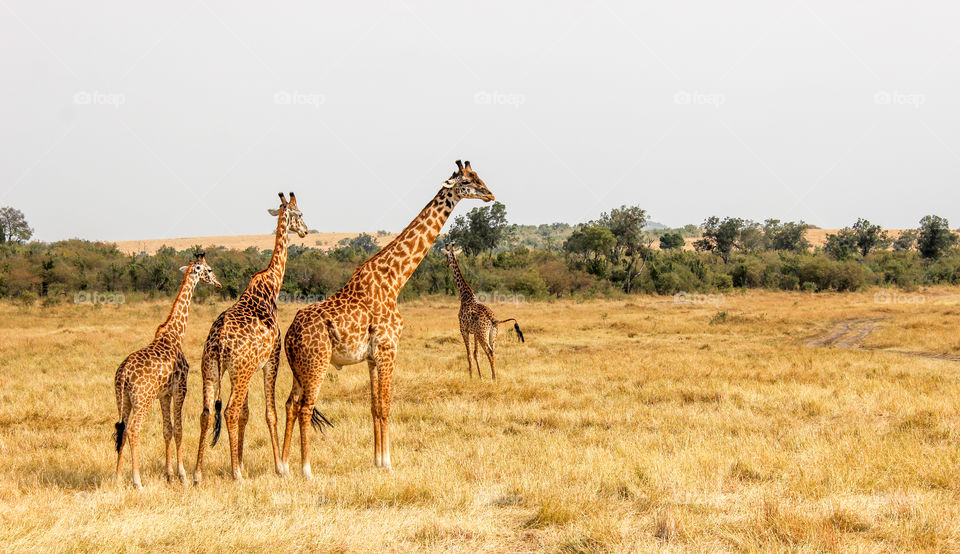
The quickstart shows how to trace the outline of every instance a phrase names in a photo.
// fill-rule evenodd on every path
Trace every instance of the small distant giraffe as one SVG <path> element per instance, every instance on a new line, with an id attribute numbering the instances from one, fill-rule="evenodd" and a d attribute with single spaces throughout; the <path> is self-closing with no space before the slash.
<path id="1" fill-rule="evenodd" d="M 287 258 L 287 236 L 289 231 L 295 231 L 302 239 L 308 232 L 294 195 L 291 191 L 289 203 L 280 192 L 281 208 L 268 210 L 271 215 L 277 216 L 275 244 L 271 260 L 267 268 L 253 275 L 248 286 L 235 303 L 217 318 L 209 331 L 202 358 L 203 390 L 203 408 L 194 482 L 201 482 L 206 433 L 214 421 L 212 447 L 217 443 L 221 429 L 220 383 L 224 372 L 230 375 L 231 391 L 225 412 L 231 455 L 231 466 L 234 479 L 242 479 L 244 434 L 249 415 L 248 400 L 248 389 L 251 378 L 256 371 L 263 368 L 267 426 L 271 438 L 277 473 L 280 473 L 280 457 L 276 426 L 275 405 L 275 384 L 282 346 L 278 321 L 277 300 L 283 280 Z"/>
<path id="2" fill-rule="evenodd" d="M 309 460 L 309 421 L 318 426 L 322 423 L 314 408 L 320 386 L 331 363 L 337 368 L 366 361 L 369 368 L 374 438 L 375 462 L 378 467 L 390 469 L 389 419 L 392 381 L 403 323 L 397 304 L 398 294 L 427 253 L 455 206 L 461 199 L 470 198 L 492 201 L 494 196 L 470 166 L 470 162 L 462 163 L 457 160 L 458 170 L 443 182 L 441 189 L 413 221 L 391 242 L 359 267 L 348 282 L 330 298 L 299 310 L 285 336 L 286 354 L 294 377 L 292 390 L 286 404 L 286 423 L 282 461 L 285 474 L 289 469 L 289 458 L 293 426 L 298 420 L 300 428 L 302 473 L 309 479 L 312 475 Z"/>
<path id="3" fill-rule="evenodd" d="M 160 397 L 164 437 L 166 448 L 167 480 L 173 480 L 171 438 L 175 436 L 178 473 L 180 480 L 186 482 L 187 475 L 183 466 L 182 447 L 182 407 L 187 391 L 188 364 L 182 351 L 182 341 L 193 293 L 200 280 L 220 288 L 220 284 L 201 252 L 191 264 L 180 268 L 186 274 L 166 321 L 157 328 L 154 339 L 148 346 L 129 355 L 120 365 L 115 375 L 115 392 L 120 421 L 116 423 L 117 476 L 119 481 L 122 475 L 122 451 L 125 443 L 129 441 L 133 471 L 133 482 L 137 489 L 142 489 L 139 467 L 139 442 L 144 419 L 154 399 Z"/>
<path id="4" fill-rule="evenodd" d="M 447 265 L 453 270 L 460 298 L 460 306 L 459 315 L 460 331 L 466 348 L 468 365 L 468 373 L 472 379 L 471 351 L 469 343 L 470 334 L 474 336 L 473 359 L 477 367 L 478 375 L 482 380 L 482 375 L 477 357 L 478 346 L 483 349 L 490 363 L 492 378 L 496 380 L 495 363 L 495 344 L 499 324 L 513 321 L 515 331 L 520 342 L 524 342 L 524 336 L 515 318 L 497 320 L 492 310 L 478 300 L 472 289 L 466 281 L 457 261 L 453 243 L 449 243 L 444 249 L 447 259 Z"/>

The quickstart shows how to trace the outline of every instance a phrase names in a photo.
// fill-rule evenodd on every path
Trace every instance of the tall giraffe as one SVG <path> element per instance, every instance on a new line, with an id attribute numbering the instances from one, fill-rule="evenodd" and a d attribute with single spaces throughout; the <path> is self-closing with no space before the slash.
<path id="1" fill-rule="evenodd" d="M 492 379 L 496 380 L 495 363 L 495 344 L 499 324 L 513 321 L 515 331 L 519 341 L 524 342 L 524 337 L 516 319 L 512 318 L 497 320 L 492 310 L 478 300 L 472 289 L 466 281 L 459 266 L 454 249 L 454 245 L 450 242 L 444 250 L 447 260 L 447 264 L 453 271 L 460 298 L 459 322 L 461 334 L 466 348 L 468 365 L 468 373 L 472 379 L 471 351 L 469 343 L 470 334 L 474 337 L 473 359 L 477 366 L 478 376 L 482 379 L 477 351 L 481 347 L 487 356 L 491 367 Z"/>
<path id="2" fill-rule="evenodd" d="M 284 473 L 289 472 L 289 458 L 295 411 L 299 416 L 302 470 L 305 477 L 310 478 L 308 420 L 318 427 L 322 422 L 314 407 L 321 384 L 331 361 L 337 368 L 367 361 L 370 375 L 375 461 L 377 467 L 390 468 L 389 421 L 392 380 L 403 322 L 396 302 L 401 289 L 425 256 L 457 203 L 466 197 L 492 201 L 494 196 L 467 162 L 463 164 L 457 160 L 458 168 L 416 218 L 390 243 L 359 267 L 348 282 L 330 298 L 299 310 L 285 336 L 286 354 L 294 376 L 293 386 L 286 404 L 286 423 L 282 461 Z"/>
<path id="3" fill-rule="evenodd" d="M 262 367 L 264 371 L 264 390 L 266 406 L 266 420 L 272 443 L 276 469 L 280 472 L 280 457 L 276 426 L 275 405 L 275 382 L 280 359 L 281 343 L 276 303 L 283 280 L 287 258 L 287 236 L 289 231 L 295 231 L 302 239 L 308 231 L 298 207 L 295 195 L 291 191 L 289 203 L 280 192 L 280 208 L 268 210 L 271 215 L 277 216 L 275 245 L 270 262 L 267 268 L 253 275 L 249 284 L 235 304 L 219 315 L 211 327 L 205 345 L 202 360 L 203 388 L 203 410 L 200 423 L 200 434 L 194 482 L 199 483 L 202 477 L 202 468 L 206 434 L 211 422 L 215 420 L 211 447 L 217 443 L 221 429 L 221 413 L 220 386 L 223 374 L 228 372 L 231 382 L 231 391 L 225 411 L 225 416 L 230 445 L 231 467 L 234 479 L 242 479 L 244 431 L 249 417 L 248 390 L 251 376 Z"/>
<path id="4" fill-rule="evenodd" d="M 124 444 L 129 441 L 133 471 L 133 482 L 137 489 L 142 489 L 139 467 L 139 442 L 144 419 L 154 399 L 159 395 L 161 404 L 164 440 L 166 444 L 167 480 L 173 480 L 171 438 L 175 437 L 178 475 L 185 483 L 187 475 L 183 466 L 182 447 L 182 407 L 186 394 L 189 367 L 182 350 L 182 342 L 194 290 L 199 281 L 204 281 L 219 288 L 220 284 L 201 252 L 191 264 L 180 268 L 185 276 L 167 319 L 157 328 L 153 341 L 147 346 L 129 355 L 118 367 L 115 378 L 115 395 L 120 421 L 116 423 L 117 476 L 119 481 L 122 474 L 122 453 Z"/>

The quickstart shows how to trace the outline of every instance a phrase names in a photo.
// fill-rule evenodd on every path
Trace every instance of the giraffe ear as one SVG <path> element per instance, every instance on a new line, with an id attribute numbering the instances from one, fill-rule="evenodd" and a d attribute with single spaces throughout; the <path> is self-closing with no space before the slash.
<path id="1" fill-rule="evenodd" d="M 280 212 L 278 209 L 268 209 L 268 213 L 273 216 L 279 216 Z"/>
<path id="2" fill-rule="evenodd" d="M 180 271 L 185 273 L 187 270 L 189 266 L 183 266 L 179 268 L 179 272 Z"/>

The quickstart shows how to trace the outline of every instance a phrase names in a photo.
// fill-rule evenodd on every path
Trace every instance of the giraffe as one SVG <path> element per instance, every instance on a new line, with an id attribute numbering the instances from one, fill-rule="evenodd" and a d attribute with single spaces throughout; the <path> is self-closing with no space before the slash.
<path id="1" fill-rule="evenodd" d="M 478 300 L 472 289 L 466 281 L 457 261 L 453 243 L 449 243 L 443 250 L 447 258 L 447 264 L 453 271 L 460 298 L 459 321 L 461 334 L 466 348 L 468 365 L 468 373 L 472 379 L 471 351 L 469 343 L 470 335 L 474 337 L 473 359 L 477 366 L 478 376 L 482 379 L 479 362 L 477 358 L 478 346 L 484 350 L 491 367 L 492 379 L 496 381 L 495 362 L 495 344 L 499 324 L 513 321 L 515 331 L 520 342 L 524 342 L 524 337 L 516 319 L 512 318 L 497 320 L 492 310 Z"/>
<path id="2" fill-rule="evenodd" d="M 302 474 L 308 479 L 312 477 L 309 459 L 309 420 L 318 428 L 323 422 L 314 408 L 320 386 L 331 363 L 337 368 L 367 361 L 370 378 L 375 465 L 390 470 L 389 420 L 392 380 L 403 322 L 396 302 L 401 289 L 425 256 L 454 208 L 461 199 L 470 198 L 492 201 L 495 197 L 467 162 L 456 161 L 458 168 L 419 214 L 395 239 L 359 267 L 347 283 L 330 298 L 299 310 L 285 336 L 286 355 L 294 377 L 292 390 L 286 404 L 286 423 L 282 459 L 284 474 L 288 473 L 292 430 L 298 416 L 300 430 Z"/>
<path id="3" fill-rule="evenodd" d="M 139 469 L 139 442 L 144 420 L 154 399 L 159 395 L 162 412 L 163 434 L 166 445 L 167 480 L 172 481 L 173 475 L 171 438 L 175 438 L 179 479 L 186 483 L 186 473 L 183 465 L 182 448 L 182 408 L 187 390 L 187 378 L 189 367 L 182 350 L 182 341 L 193 293 L 198 282 L 202 281 L 220 288 L 220 284 L 202 253 L 198 253 L 191 264 L 180 268 L 185 276 L 167 319 L 157 328 L 153 341 L 147 346 L 129 355 L 118 367 L 115 378 L 115 395 L 120 421 L 116 423 L 117 479 L 122 478 L 122 454 L 124 443 L 129 442 L 132 461 L 134 487 L 143 489 Z"/>
<path id="4" fill-rule="evenodd" d="M 202 358 L 203 392 L 203 410 L 200 423 L 200 434 L 194 479 L 195 485 L 201 482 L 206 435 L 211 421 L 214 425 L 211 446 L 216 446 L 221 430 L 221 413 L 220 386 L 223 374 L 228 372 L 231 382 L 231 392 L 224 412 L 230 445 L 232 475 L 235 480 L 242 479 L 244 434 L 249 415 L 247 395 L 251 377 L 258 369 L 263 368 L 267 426 L 271 438 L 275 462 L 278 473 L 280 460 L 275 414 L 275 382 L 280 359 L 281 344 L 276 303 L 283 280 L 287 258 L 287 236 L 289 231 L 295 231 L 302 239 L 308 232 L 294 195 L 291 191 L 289 203 L 280 192 L 280 209 L 267 211 L 277 218 L 275 245 L 270 262 L 267 268 L 253 275 L 249 284 L 235 304 L 219 315 L 211 327 L 206 341 Z"/>

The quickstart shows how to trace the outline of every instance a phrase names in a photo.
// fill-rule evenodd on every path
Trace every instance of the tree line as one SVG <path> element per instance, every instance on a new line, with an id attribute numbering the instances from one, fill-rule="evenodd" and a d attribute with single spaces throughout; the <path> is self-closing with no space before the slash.
<path id="1" fill-rule="evenodd" d="M 827 237 L 823 247 L 812 248 L 805 236 L 809 224 L 770 219 L 760 223 L 738 218 L 709 217 L 699 226 L 651 230 L 646 211 L 636 206 L 622 206 L 601 214 L 596 220 L 574 226 L 561 223 L 532 226 L 510 225 L 503 204 L 494 203 L 455 218 L 408 282 L 400 298 L 409 299 L 430 294 L 456 294 L 456 287 L 440 249 L 451 241 L 464 251 L 460 263 L 474 290 L 528 298 L 613 296 L 640 293 L 716 292 L 740 288 L 817 291 L 856 290 L 875 285 L 890 285 L 910 289 L 921 285 L 960 284 L 960 249 L 946 219 L 933 215 L 922 218 L 917 229 L 894 236 L 864 219 Z M 174 294 L 182 278 L 178 270 L 197 248 L 179 252 L 165 246 L 153 254 L 124 255 L 112 244 L 74 239 L 49 243 L 27 242 L 32 232 L 23 217 L 4 207 L 0 221 L 0 298 L 15 298 L 27 305 L 39 301 L 50 304 L 71 300 L 80 291 L 121 292 L 149 297 Z M 320 299 L 335 292 L 352 274 L 356 267 L 380 248 L 375 236 L 362 234 L 327 250 L 291 245 L 282 297 L 291 301 Z M 240 251 L 207 246 L 207 259 L 224 285 L 221 290 L 198 289 L 198 300 L 237 297 L 253 274 L 267 265 L 272 251 L 252 248 Z M 689 239 L 694 250 L 682 249 Z"/>

